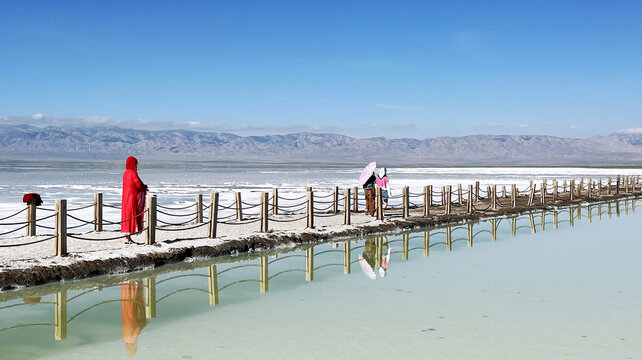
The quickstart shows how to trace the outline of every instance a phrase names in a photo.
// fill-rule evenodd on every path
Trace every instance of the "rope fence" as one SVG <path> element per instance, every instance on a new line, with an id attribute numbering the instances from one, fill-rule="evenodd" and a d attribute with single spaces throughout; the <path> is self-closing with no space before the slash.
<path id="1" fill-rule="evenodd" d="M 381 189 L 376 188 L 374 201 L 367 199 L 364 190 L 357 188 L 340 189 L 336 187 L 315 192 L 310 186 L 302 196 L 281 196 L 275 188 L 271 194 L 261 191 L 259 203 L 244 201 L 240 192 L 234 192 L 235 199 L 227 204 L 219 203 L 219 193 L 211 193 L 209 204 L 205 204 L 202 195 L 196 195 L 196 201 L 180 206 L 157 205 L 157 195 L 148 196 L 144 211 L 130 218 L 113 221 L 103 217 L 103 208 L 121 210 L 121 205 L 102 203 L 102 193 L 96 193 L 93 204 L 67 209 L 66 200 L 56 200 L 55 209 L 38 208 L 34 205 L 30 205 L 10 215 L 0 218 L 0 241 L 5 242 L 0 247 L 26 246 L 55 239 L 56 256 L 67 256 L 67 238 L 90 241 L 104 241 L 121 239 L 128 235 L 93 238 L 67 232 L 71 230 L 94 226 L 94 233 L 104 232 L 104 226 L 115 226 L 144 217 L 146 226 L 138 231 L 145 233 L 145 244 L 154 245 L 157 231 L 175 232 L 207 227 L 207 238 L 217 238 L 217 224 L 236 226 L 260 223 L 256 231 L 269 232 L 269 222 L 288 223 L 306 220 L 306 228 L 314 228 L 315 218 L 329 218 L 344 215 L 344 224 L 351 225 L 351 213 L 373 213 L 377 220 L 389 218 L 407 218 L 421 216 L 485 213 L 511 209 L 522 210 L 537 206 L 549 206 L 640 194 L 642 190 L 639 176 L 619 176 L 615 178 L 571 179 L 536 182 L 532 180 L 526 188 L 520 189 L 515 185 L 488 185 L 483 188 L 479 181 L 465 187 L 461 184 L 436 187 L 429 185 L 419 191 L 404 187 L 391 191 L 388 205 L 384 207 Z M 26 237 L 37 237 L 36 228 L 54 231 L 44 239 L 22 241 L 15 244 L 6 243 L 18 232 L 25 231 Z M 83 219 L 81 215 L 76 216 L 69 213 L 93 208 L 94 219 Z M 38 211 L 53 211 L 51 215 L 35 218 Z M 19 216 L 26 212 L 26 221 L 13 221 Z M 194 209 L 188 213 L 176 213 L 188 209 Z M 595 216 L 600 216 L 605 212 L 601 210 Z M 247 213 L 254 208 L 259 212 Z M 183 221 L 171 221 L 182 217 Z M 588 217 L 594 215 L 589 210 Z M 609 205 L 607 213 L 612 211 Z M 418 216 L 417 210 L 423 211 Z"/>

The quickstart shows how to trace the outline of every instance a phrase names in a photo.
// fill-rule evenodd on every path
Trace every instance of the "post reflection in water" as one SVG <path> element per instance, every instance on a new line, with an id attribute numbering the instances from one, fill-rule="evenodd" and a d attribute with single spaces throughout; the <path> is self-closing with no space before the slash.
<path id="1" fill-rule="evenodd" d="M 199 291 L 207 294 L 211 308 L 218 305 L 221 291 L 242 283 L 259 282 L 258 294 L 270 292 L 270 281 L 287 273 L 295 273 L 301 282 L 315 281 L 315 270 L 323 279 L 325 268 L 342 268 L 343 274 L 350 275 L 352 262 L 358 262 L 362 273 L 371 279 L 384 278 L 388 273 L 392 254 L 398 254 L 403 261 L 408 260 L 415 250 L 421 250 L 424 257 L 431 255 L 431 247 L 448 252 L 467 247 L 462 245 L 466 241 L 468 249 L 482 242 L 495 242 L 503 223 L 508 224 L 509 229 L 504 228 L 505 234 L 515 237 L 518 232 L 536 234 L 536 215 L 542 231 L 546 231 L 547 218 L 554 229 L 566 222 L 572 227 L 582 219 L 582 212 L 585 208 L 587 223 L 593 223 L 595 219 L 601 219 L 604 211 L 610 219 L 614 205 L 616 214 L 620 215 L 620 200 L 610 202 L 556 209 L 552 210 L 552 224 L 547 210 L 501 218 L 495 218 L 484 221 L 470 221 L 462 225 L 449 225 L 392 235 L 373 235 L 359 241 L 352 239 L 333 243 L 330 250 L 328 244 L 310 245 L 279 254 L 261 255 L 253 259 L 241 261 L 216 259 L 187 268 L 191 273 L 179 275 L 173 274 L 157 282 L 158 272 L 138 279 L 117 280 L 111 283 L 92 284 L 78 290 L 65 287 L 53 294 L 53 302 L 41 301 L 42 294 L 33 295 L 30 289 L 25 289 L 23 297 L 19 291 L 15 296 L 22 303 L 4 306 L 0 305 L 0 312 L 21 305 L 53 307 L 53 323 L 20 324 L 0 329 L 0 336 L 7 330 L 38 325 L 54 326 L 54 340 L 66 340 L 68 323 L 80 316 L 91 316 L 89 310 L 111 302 L 121 302 L 122 334 L 127 355 L 136 354 L 139 335 L 148 323 L 148 319 L 157 318 L 157 304 L 169 297 L 184 291 Z M 99 299 L 94 304 L 76 312 L 74 316 L 68 317 L 68 306 L 75 303 L 75 299 L 120 285 L 120 299 Z M 191 287 L 169 291 L 160 284 L 176 278 L 191 278 Z M 624 214 L 634 213 L 637 199 L 624 200 Z M 570 214 L 567 222 L 558 216 L 566 210 Z M 157 298 L 157 286 L 168 294 Z M 68 291 L 81 291 L 77 295 L 67 298 Z M 177 288 L 188 285 L 173 285 Z"/>

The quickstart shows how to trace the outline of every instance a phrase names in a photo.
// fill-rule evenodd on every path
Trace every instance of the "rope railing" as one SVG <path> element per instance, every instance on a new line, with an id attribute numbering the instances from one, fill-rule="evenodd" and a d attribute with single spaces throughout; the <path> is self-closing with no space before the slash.
<path id="1" fill-rule="evenodd" d="M 168 229 L 164 227 L 157 227 L 156 229 L 159 231 L 166 231 L 170 232 L 181 231 L 185 231 L 195 229 L 201 227 L 207 226 L 209 224 L 205 223 L 201 223 L 188 227 L 183 227 L 176 229 Z"/>
<path id="2" fill-rule="evenodd" d="M 70 212 L 77 211 L 89 208 L 94 206 L 94 204 L 90 204 L 88 205 L 76 208 L 71 209 L 67 209 L 68 214 Z"/>
<path id="3" fill-rule="evenodd" d="M 24 208 L 13 214 L 3 218 L 0 218 L 0 221 L 2 221 L 11 218 L 20 214 L 28 209 L 26 206 L 25 208 Z M 1 224 L 1 222 L 0 225 L 4 225 L 5 224 Z"/>
<path id="4" fill-rule="evenodd" d="M 8 247 L 12 247 L 25 246 L 40 243 L 50 240 L 55 239 L 55 236 L 51 236 L 46 238 L 29 242 L 25 243 L 15 244 L 6 244 L 0 245 L 0 248 Z"/>
<path id="5" fill-rule="evenodd" d="M 157 205 L 158 208 L 169 210 L 182 210 L 194 207 L 196 204 L 197 203 L 192 203 L 181 207 L 174 207 Z"/>
<path id="6" fill-rule="evenodd" d="M 272 221 L 279 223 L 299 221 L 308 217 L 308 227 L 313 228 L 314 217 L 336 217 L 344 214 L 349 224 L 349 217 L 346 213 L 362 213 L 368 206 L 364 192 L 357 187 L 346 200 L 347 192 L 340 193 L 338 186 L 326 191 L 318 191 L 314 193 L 312 188 L 307 188 L 307 195 L 296 197 L 278 196 L 278 189 L 273 189 L 272 197 L 266 192 L 261 192 L 261 203 L 241 202 L 241 192 L 235 192 L 237 200 L 227 205 L 219 203 L 218 197 L 209 204 L 203 203 L 202 195 L 197 195 L 197 201 L 183 206 L 158 206 L 153 195 L 155 205 L 128 219 L 115 221 L 102 218 L 102 207 L 121 209 L 117 205 L 103 204 L 102 196 L 96 197 L 92 204 L 65 210 L 64 218 L 74 222 L 68 226 L 65 219 L 64 231 L 93 225 L 95 231 L 102 231 L 102 225 L 114 226 L 146 215 L 146 221 L 153 221 L 153 226 L 146 227 L 146 243 L 154 244 L 154 231 L 185 231 L 210 225 L 209 237 L 216 238 L 216 226 L 211 224 L 242 225 L 251 224 L 261 221 L 261 233 L 268 230 L 267 224 Z M 481 187 L 479 181 L 465 188 L 460 184 L 453 188 L 449 186 L 424 186 L 421 192 L 411 190 L 405 186 L 397 196 L 390 193 L 388 205 L 384 208 L 379 197 L 374 198 L 381 210 L 377 210 L 376 218 L 384 220 L 385 213 L 398 214 L 400 210 L 403 218 L 417 216 L 417 209 L 423 209 L 423 216 L 430 216 L 434 213 L 453 214 L 494 211 L 511 207 L 522 209 L 526 200 L 529 207 L 555 203 L 561 201 L 599 200 L 599 196 L 620 194 L 619 197 L 640 192 L 639 180 L 626 177 L 617 177 L 616 181 L 609 179 L 603 182 L 602 178 L 574 180 L 531 182 L 529 186 L 520 190 L 513 184 L 509 192 L 504 184 L 499 190 L 496 185 Z M 54 217 L 58 218 L 58 201 L 55 209 L 36 209 L 55 212 L 49 216 L 34 219 L 36 208 L 29 206 L 0 219 L 5 221 L 27 211 L 27 222 L 0 222 L 0 226 L 17 226 L 0 233 L 2 237 L 25 229 L 35 235 L 35 228 L 53 229 L 57 231 L 57 227 L 43 225 L 43 221 Z M 94 219 L 88 220 L 69 213 L 94 207 Z M 180 214 L 172 212 L 195 207 L 195 211 Z M 246 212 L 259 207 L 261 211 L 255 214 Z M 185 221 L 173 222 L 171 218 L 185 218 Z M 83 238 L 77 234 L 68 234 L 72 238 Z M 54 235 L 58 239 L 66 239 L 65 235 Z M 164 215 L 164 219 L 157 219 L 158 214 Z M 211 210 L 214 204 L 217 210 Z M 107 239 L 117 239 L 121 236 Z"/>

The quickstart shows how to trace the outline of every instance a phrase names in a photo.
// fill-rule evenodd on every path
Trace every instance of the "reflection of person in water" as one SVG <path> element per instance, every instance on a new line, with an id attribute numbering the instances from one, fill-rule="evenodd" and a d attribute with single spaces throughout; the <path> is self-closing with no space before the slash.
<path id="1" fill-rule="evenodd" d="M 391 250 L 388 245 L 388 241 L 386 237 L 382 236 L 375 242 L 375 237 L 367 237 L 363 253 L 359 255 L 359 262 L 362 269 L 367 276 L 372 279 L 376 279 L 375 269 L 377 269 L 381 278 L 386 276 L 389 265 Z"/>
<path id="2" fill-rule="evenodd" d="M 126 344 L 126 351 L 128 355 L 135 355 L 137 350 L 137 339 L 141 331 L 146 325 L 145 309 L 142 280 L 136 281 L 129 281 L 121 283 L 121 306 L 123 333 L 123 337 Z"/>

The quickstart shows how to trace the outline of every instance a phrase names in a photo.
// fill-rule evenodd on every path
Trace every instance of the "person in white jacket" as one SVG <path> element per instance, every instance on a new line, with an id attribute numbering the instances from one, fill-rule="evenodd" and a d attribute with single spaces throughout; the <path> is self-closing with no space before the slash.
<path id="1" fill-rule="evenodd" d="M 389 181 L 385 167 L 382 167 L 379 172 L 378 176 L 376 180 L 376 186 L 382 189 L 381 194 L 382 192 L 383 207 L 385 210 L 388 206 L 388 202 L 390 190 L 389 185 Z"/>

